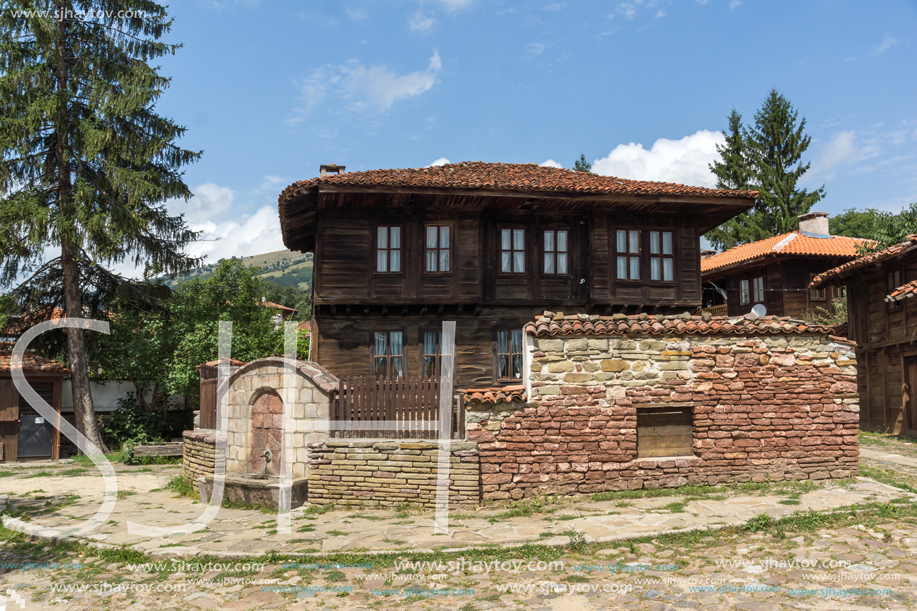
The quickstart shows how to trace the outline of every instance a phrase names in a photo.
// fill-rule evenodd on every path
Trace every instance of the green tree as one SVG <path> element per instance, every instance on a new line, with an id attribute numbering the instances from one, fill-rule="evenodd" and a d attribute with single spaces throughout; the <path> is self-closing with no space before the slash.
<path id="1" fill-rule="evenodd" d="M 871 239 L 872 243 L 862 245 L 860 249 L 862 255 L 886 248 L 903 241 L 910 235 L 917 234 L 917 201 L 897 214 L 873 209 L 858 210 L 854 209 L 849 209 L 831 220 L 832 232 L 836 234 Z"/>
<path id="2" fill-rule="evenodd" d="M 728 118 L 728 128 L 722 132 L 726 142 L 724 145 L 715 145 L 720 159 L 709 165 L 710 170 L 717 178 L 716 189 L 747 190 L 753 178 L 752 172 L 748 162 L 746 145 L 743 135 L 742 116 L 733 108 Z M 755 240 L 754 223 L 748 218 L 754 211 L 745 211 L 704 235 L 715 247 L 729 249 L 741 243 Z"/>
<path id="3" fill-rule="evenodd" d="M 196 263 L 185 256 L 183 248 L 197 237 L 179 216 L 170 216 L 164 204 L 167 199 L 191 197 L 178 168 L 197 159 L 199 154 L 176 146 L 184 128 L 154 113 L 156 101 L 170 83 L 146 62 L 173 52 L 181 46 L 158 41 L 172 26 L 164 8 L 150 0 L 7 0 L 0 15 L 0 286 L 11 286 L 30 273 L 29 281 L 17 287 L 20 295 L 37 286 L 59 299 L 69 317 L 83 317 L 86 296 L 111 290 L 123 282 L 108 269 L 125 261 L 144 268 L 151 274 L 185 272 Z M 88 383 L 88 366 L 82 329 L 69 329 L 66 334 L 77 428 L 103 450 Z M 54 249 L 59 255 L 46 262 L 43 257 Z"/>
<path id="4" fill-rule="evenodd" d="M 714 247 L 727 248 L 791 231 L 798 227 L 798 216 L 807 212 L 826 195 L 823 186 L 811 192 L 798 186 L 798 182 L 810 167 L 810 163 L 802 163 L 802 156 L 812 140 L 805 132 L 806 118 L 799 119 L 798 112 L 782 94 L 773 88 L 756 114 L 753 127 L 736 130 L 736 110 L 729 115 L 730 132 L 727 136 L 727 145 L 719 152 L 722 160 L 714 165 L 718 180 L 726 177 L 738 184 L 742 176 L 748 173 L 747 188 L 759 191 L 759 197 L 753 209 L 737 217 L 733 223 L 722 226 L 706 234 Z M 742 135 L 736 142 L 729 142 L 738 134 Z"/>
<path id="5" fill-rule="evenodd" d="M 592 165 L 586 159 L 582 152 L 580 158 L 575 161 L 573 169 L 579 172 L 584 172 L 591 173 Z"/>

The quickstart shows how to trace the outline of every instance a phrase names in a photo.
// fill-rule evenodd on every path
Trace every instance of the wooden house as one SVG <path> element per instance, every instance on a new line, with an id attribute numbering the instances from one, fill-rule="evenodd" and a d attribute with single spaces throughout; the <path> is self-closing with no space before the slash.
<path id="1" fill-rule="evenodd" d="M 59 459 L 60 439 L 59 430 L 40 416 L 34 408 L 22 398 L 13 383 L 11 371 L 11 353 L 3 350 L 0 354 L 0 461 L 31 459 Z M 27 353 L 23 360 L 23 370 L 26 380 L 39 395 L 56 410 L 58 419 L 60 415 L 62 378 L 69 375 L 69 370 L 62 363 Z"/>
<path id="2" fill-rule="evenodd" d="M 369 375 L 393 377 L 433 374 L 439 359 L 440 321 L 456 320 L 456 386 L 463 389 L 517 385 L 523 380 L 523 326 L 547 310 L 594 314 L 645 312 L 663 314 L 696 310 L 701 304 L 700 235 L 753 205 L 758 192 L 717 190 L 666 183 L 629 180 L 536 165 L 470 162 L 425 168 L 395 169 L 342 173 L 337 166 L 323 166 L 321 176 L 289 185 L 278 198 L 283 241 L 290 250 L 314 253 L 311 358 L 338 376 Z"/>
<path id="3" fill-rule="evenodd" d="M 860 424 L 863 429 L 884 432 L 917 434 L 917 324 L 917 300 L 909 299 L 917 294 L 917 236 L 912 235 L 904 242 L 837 267 L 817 276 L 809 286 L 813 291 L 846 285 L 848 309 L 848 337 L 856 342 L 857 384 L 860 400 Z"/>
<path id="4" fill-rule="evenodd" d="M 810 314 L 818 314 L 818 307 L 828 311 L 831 299 L 841 295 L 841 287 L 809 289 L 808 285 L 816 275 L 856 258 L 858 245 L 868 240 L 830 235 L 827 213 L 811 212 L 799 217 L 799 230 L 741 245 L 720 253 L 704 257 L 701 262 L 705 308 L 713 313 L 734 316 L 748 314 L 757 303 L 764 305 L 769 315 L 803 318 Z"/>

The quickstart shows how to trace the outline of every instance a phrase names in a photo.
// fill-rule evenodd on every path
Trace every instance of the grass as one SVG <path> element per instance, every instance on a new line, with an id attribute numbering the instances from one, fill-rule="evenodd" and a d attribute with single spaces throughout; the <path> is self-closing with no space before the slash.
<path id="1" fill-rule="evenodd" d="M 200 500 L 193 484 L 189 478 L 183 475 L 177 475 L 168 482 L 167 487 L 169 489 L 179 496 L 187 497 L 193 499 Z"/>
<path id="2" fill-rule="evenodd" d="M 666 505 L 660 508 L 660 509 L 674 513 L 684 513 L 688 501 L 682 501 L 678 502 L 673 502 Z"/>
<path id="3" fill-rule="evenodd" d="M 83 454 L 78 454 L 71 457 L 75 464 L 87 467 L 95 467 L 95 465 L 89 457 Z M 119 451 L 107 453 L 105 455 L 109 462 L 123 462 L 123 451 Z"/>
<path id="4" fill-rule="evenodd" d="M 137 494 L 137 492 L 136 491 L 128 490 L 118 490 L 117 493 L 117 498 L 119 499 L 123 499 Z"/>
<path id="5" fill-rule="evenodd" d="M 913 493 L 917 493 L 917 489 L 909 483 L 900 477 L 900 473 L 887 469 L 866 467 L 861 464 L 860 469 L 860 474 L 865 477 L 868 477 L 885 484 Z"/>

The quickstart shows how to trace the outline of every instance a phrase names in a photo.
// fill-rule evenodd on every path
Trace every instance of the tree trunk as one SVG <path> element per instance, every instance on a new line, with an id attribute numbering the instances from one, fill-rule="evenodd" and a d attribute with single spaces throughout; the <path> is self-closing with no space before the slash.
<path id="1" fill-rule="evenodd" d="M 72 394 L 76 428 L 103 452 L 109 451 L 102 440 L 95 413 L 89 384 L 88 365 L 82 328 L 67 328 L 68 355 L 70 362 Z M 56 135 L 56 152 L 58 203 L 62 211 L 73 207 L 71 169 L 65 154 L 69 144 L 68 140 L 70 120 L 66 96 L 61 96 L 59 104 L 59 122 Z M 83 318 L 78 255 L 78 250 L 65 231 L 61 237 L 64 304 L 67 318 Z M 62 14 L 57 19 L 58 36 L 57 50 L 60 55 L 57 73 L 57 92 L 68 91 L 68 78 L 66 16 Z"/>

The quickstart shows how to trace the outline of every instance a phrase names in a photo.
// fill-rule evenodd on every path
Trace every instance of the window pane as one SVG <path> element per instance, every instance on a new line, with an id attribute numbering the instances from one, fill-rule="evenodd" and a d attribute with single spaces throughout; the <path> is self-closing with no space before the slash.
<path id="1" fill-rule="evenodd" d="M 425 356 L 423 360 L 423 375 L 428 377 L 435 375 L 436 371 L 435 370 L 436 365 L 435 362 L 435 357 L 429 356 Z"/>
<path id="2" fill-rule="evenodd" d="M 501 232 L 501 246 L 502 250 L 511 250 L 511 230 L 507 229 L 503 229 Z"/>
<path id="3" fill-rule="evenodd" d="M 525 229 L 513 229 L 513 250 L 524 250 L 525 246 Z"/>
<path id="4" fill-rule="evenodd" d="M 673 259 L 667 258 L 663 260 L 663 281 L 674 281 Z"/>
<path id="5" fill-rule="evenodd" d="M 554 243 L 554 239 L 555 231 L 544 231 L 544 247 L 545 251 L 555 251 Z"/>
<path id="6" fill-rule="evenodd" d="M 382 272 L 388 271 L 388 251 L 384 250 L 378 250 L 377 253 L 377 271 Z"/>
<path id="7" fill-rule="evenodd" d="M 521 354 L 522 350 L 522 330 L 512 330 L 512 352 L 517 354 Z"/>
<path id="8" fill-rule="evenodd" d="M 660 258 L 656 257 L 650 258 L 651 266 L 651 280 L 661 280 L 661 263 Z"/>
<path id="9" fill-rule="evenodd" d="M 511 251 L 503 251 L 501 254 L 501 272 L 508 273 L 512 271 L 511 264 Z"/>
<path id="10" fill-rule="evenodd" d="M 555 274 L 554 263 L 554 254 L 547 251 L 544 255 L 544 272 L 547 274 Z"/>
<path id="11" fill-rule="evenodd" d="M 509 356 L 505 354 L 498 356 L 498 378 L 503 379 L 509 378 L 508 366 L 509 364 Z"/>
<path id="12" fill-rule="evenodd" d="M 443 249 L 439 251 L 439 271 L 445 272 L 450 270 L 450 251 L 447 249 Z"/>
<path id="13" fill-rule="evenodd" d="M 567 254 L 563 252 L 557 254 L 557 274 L 567 274 Z"/>
<path id="14" fill-rule="evenodd" d="M 622 253 L 627 251 L 626 240 L 626 231 L 622 230 L 617 230 L 617 252 Z"/>
<path id="15" fill-rule="evenodd" d="M 508 331 L 504 330 L 497 330 L 497 351 L 502 354 L 509 352 L 509 335 Z"/>
<path id="16" fill-rule="evenodd" d="M 650 234 L 650 254 L 660 254 L 660 233 L 656 231 L 652 231 Z"/>
<path id="17" fill-rule="evenodd" d="M 390 267 L 389 271 L 394 272 L 400 272 L 400 250 L 390 250 Z"/>
<path id="18" fill-rule="evenodd" d="M 438 333 L 437 332 L 429 331 L 424 332 L 424 353 L 428 355 L 437 353 L 436 352 L 437 337 Z"/>
<path id="19" fill-rule="evenodd" d="M 629 231 L 629 253 L 639 253 L 639 231 Z"/>
<path id="20" fill-rule="evenodd" d="M 513 271 L 516 273 L 521 273 L 525 271 L 524 260 L 524 252 L 514 251 L 513 254 Z"/>
<path id="21" fill-rule="evenodd" d="M 617 279 L 627 279 L 627 257 L 617 257 Z"/>
<path id="22" fill-rule="evenodd" d="M 437 253 L 438 251 L 434 250 L 426 250 L 426 271 L 431 272 L 438 271 L 437 262 L 438 264 Z"/>
<path id="23" fill-rule="evenodd" d="M 433 226 L 429 226 L 426 231 L 427 235 L 427 248 L 437 248 L 437 227 Z"/>
<path id="24" fill-rule="evenodd" d="M 402 365 L 403 359 L 400 357 L 392 357 L 392 377 L 401 377 L 403 374 Z"/>
<path id="25" fill-rule="evenodd" d="M 390 227 L 390 240 L 391 248 L 400 248 L 400 227 Z"/>
<path id="26" fill-rule="evenodd" d="M 522 355 L 514 355 L 513 358 L 513 378 L 517 379 L 521 379 L 522 369 Z"/>
<path id="27" fill-rule="evenodd" d="M 377 231 L 378 240 L 378 248 L 388 248 L 388 227 L 379 227 Z"/>
<path id="28" fill-rule="evenodd" d="M 557 231 L 557 251 L 567 252 L 567 230 Z"/>
<path id="29" fill-rule="evenodd" d="M 640 262 L 639 258 L 631 257 L 630 260 L 630 279 L 639 280 L 640 278 L 639 264 Z"/>
<path id="30" fill-rule="evenodd" d="M 385 369 L 386 359 L 381 357 L 374 358 L 374 376 L 385 376 L 387 372 Z"/>
<path id="31" fill-rule="evenodd" d="M 449 248 L 450 244 L 450 228 L 447 226 L 442 226 L 439 230 L 440 235 L 439 240 L 439 244 L 440 248 Z"/>
<path id="32" fill-rule="evenodd" d="M 394 331 L 390 333 L 390 353 L 393 355 L 402 355 L 403 353 L 402 349 L 403 335 L 402 331 Z"/>
<path id="33" fill-rule="evenodd" d="M 663 232 L 662 236 L 663 240 L 663 254 L 669 255 L 673 254 L 673 236 L 672 232 Z"/>

